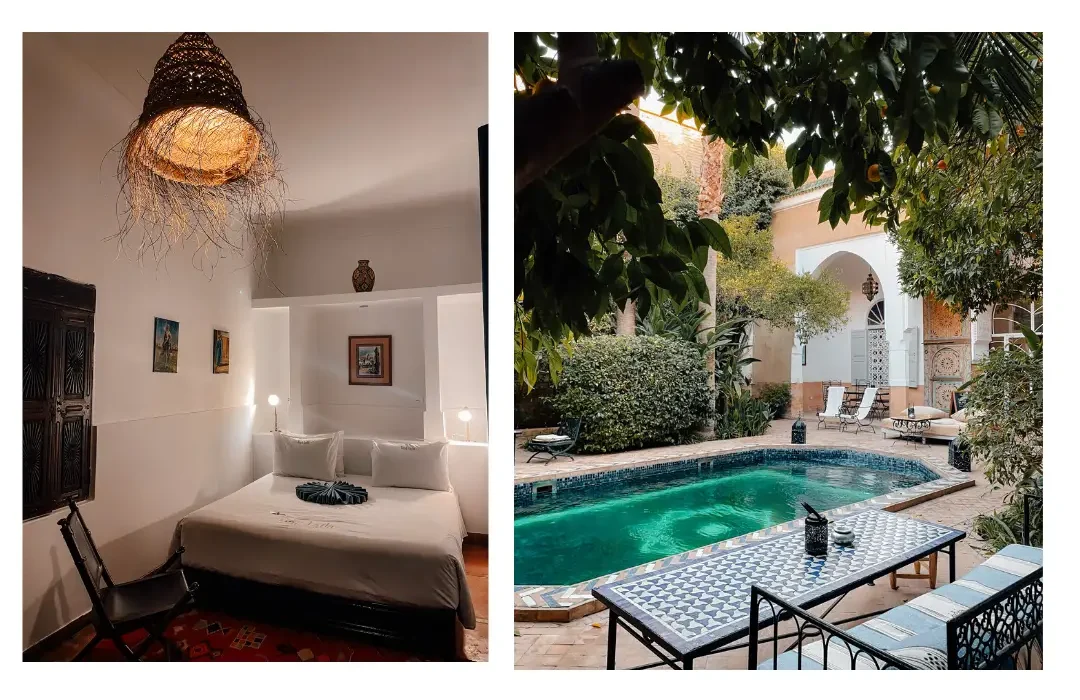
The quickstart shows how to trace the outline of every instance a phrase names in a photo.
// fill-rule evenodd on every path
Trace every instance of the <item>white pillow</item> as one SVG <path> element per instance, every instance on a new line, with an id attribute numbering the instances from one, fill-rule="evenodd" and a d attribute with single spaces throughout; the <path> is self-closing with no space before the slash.
<path id="1" fill-rule="evenodd" d="M 373 486 L 423 489 L 437 491 L 451 491 L 447 458 L 447 442 L 424 443 L 420 442 L 395 442 L 374 440 L 371 454 Z"/>
<path id="2" fill-rule="evenodd" d="M 273 473 L 278 475 L 314 479 L 324 481 L 333 481 L 337 475 L 337 456 L 339 451 L 334 434 L 310 436 L 292 435 L 276 431 L 274 435 L 274 454 Z"/>
<path id="3" fill-rule="evenodd" d="M 335 461 L 335 472 L 337 477 L 341 477 L 345 475 L 344 454 L 344 431 L 339 431 L 335 433 L 316 434 L 308 435 L 300 433 L 294 433 L 286 431 L 280 431 L 283 435 L 296 438 L 325 438 L 329 437 L 334 439 Z"/>
<path id="4" fill-rule="evenodd" d="M 952 415 L 952 418 L 957 421 L 963 423 L 967 422 L 966 412 L 966 408 L 961 409 Z"/>
<path id="5" fill-rule="evenodd" d="M 538 443 L 545 443 L 567 441 L 571 439 L 569 436 L 554 434 L 544 434 L 535 436 L 532 440 Z"/>
<path id="6" fill-rule="evenodd" d="M 914 406 L 914 417 L 919 420 L 933 420 L 941 418 L 948 418 L 949 414 L 943 410 L 934 407 L 924 406 Z M 907 414 L 905 410 L 901 417 L 906 417 Z"/>

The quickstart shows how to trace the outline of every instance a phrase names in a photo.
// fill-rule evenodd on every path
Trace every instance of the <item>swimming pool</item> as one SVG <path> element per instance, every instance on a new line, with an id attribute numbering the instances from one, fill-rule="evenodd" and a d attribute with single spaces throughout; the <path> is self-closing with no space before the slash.
<path id="1" fill-rule="evenodd" d="M 682 468 L 627 470 L 616 478 L 592 478 L 572 487 L 566 483 L 549 496 L 534 489 L 532 503 L 518 503 L 515 520 L 515 584 L 569 585 L 789 521 L 804 514 L 797 501 L 805 499 L 820 511 L 844 506 L 939 478 L 937 474 L 909 460 L 882 459 L 852 451 L 817 451 L 763 450 L 756 453 L 745 453 Z"/>

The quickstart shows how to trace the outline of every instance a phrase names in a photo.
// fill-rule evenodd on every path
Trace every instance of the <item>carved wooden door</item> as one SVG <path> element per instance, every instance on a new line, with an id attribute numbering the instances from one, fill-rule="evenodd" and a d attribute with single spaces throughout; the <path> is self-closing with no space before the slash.
<path id="1" fill-rule="evenodd" d="M 945 304 L 931 297 L 926 297 L 923 303 L 925 329 L 924 346 L 925 404 L 950 412 L 952 396 L 956 389 L 970 379 L 971 359 L 970 321 L 962 315 L 954 312 Z"/>
<path id="2" fill-rule="evenodd" d="M 23 519 L 47 513 L 61 506 L 70 496 L 82 501 L 90 496 L 93 462 L 91 409 L 92 395 L 94 288 L 58 277 L 24 269 L 23 386 Z"/>

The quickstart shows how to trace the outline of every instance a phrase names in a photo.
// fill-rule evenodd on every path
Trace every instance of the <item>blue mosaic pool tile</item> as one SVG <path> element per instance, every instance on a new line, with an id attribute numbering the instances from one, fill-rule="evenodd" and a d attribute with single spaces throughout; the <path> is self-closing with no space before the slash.
<path id="1" fill-rule="evenodd" d="M 928 482 L 938 479 L 939 475 L 914 459 L 841 448 L 792 448 L 769 447 L 735 451 L 712 456 L 698 457 L 569 476 L 532 482 L 516 483 L 514 487 L 514 508 L 524 508 L 537 503 L 537 487 L 550 485 L 552 495 L 567 491 L 578 492 L 597 490 L 673 475 L 760 464 L 766 461 L 787 460 L 836 464 L 883 470 L 916 477 Z"/>

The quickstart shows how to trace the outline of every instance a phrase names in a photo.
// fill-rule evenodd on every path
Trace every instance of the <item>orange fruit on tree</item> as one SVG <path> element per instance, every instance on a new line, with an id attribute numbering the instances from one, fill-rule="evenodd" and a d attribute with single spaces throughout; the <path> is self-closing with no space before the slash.
<path id="1" fill-rule="evenodd" d="M 867 173 L 867 179 L 871 182 L 878 182 L 881 180 L 880 173 L 880 166 L 877 164 L 873 164 L 868 167 Z"/>
<path id="2" fill-rule="evenodd" d="M 1025 127 L 1021 124 L 1017 124 L 1015 131 L 1017 136 L 1022 137 L 1025 135 L 1026 131 Z"/>
<path id="3" fill-rule="evenodd" d="M 945 161 L 942 159 L 937 162 L 936 167 L 938 170 L 943 171 L 947 169 L 947 165 Z"/>
<path id="4" fill-rule="evenodd" d="M 931 95 L 935 95 L 939 93 L 941 89 L 941 87 L 937 85 L 931 85 L 928 87 L 928 91 Z"/>

